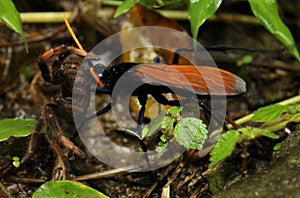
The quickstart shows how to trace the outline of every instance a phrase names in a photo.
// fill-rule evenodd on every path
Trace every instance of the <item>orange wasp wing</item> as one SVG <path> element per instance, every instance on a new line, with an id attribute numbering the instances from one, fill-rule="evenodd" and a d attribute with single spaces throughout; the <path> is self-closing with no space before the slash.
<path id="1" fill-rule="evenodd" d="M 195 93 L 201 95 L 227 95 L 227 96 L 240 94 L 246 92 L 246 85 L 244 81 L 239 77 L 225 70 L 217 68 L 206 66 L 182 65 L 169 65 L 165 64 L 143 63 L 135 67 L 135 76 L 143 81 L 143 82 L 151 84 L 156 85 L 172 86 L 180 89 L 184 89 Z"/>

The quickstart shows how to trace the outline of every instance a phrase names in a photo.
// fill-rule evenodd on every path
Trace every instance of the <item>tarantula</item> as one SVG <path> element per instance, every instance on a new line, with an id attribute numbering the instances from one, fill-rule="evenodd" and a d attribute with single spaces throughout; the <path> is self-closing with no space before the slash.
<path id="1" fill-rule="evenodd" d="M 36 138 L 45 124 L 46 128 L 46 138 L 57 157 L 58 165 L 54 171 L 54 179 L 65 179 L 67 174 L 67 169 L 68 161 L 62 149 L 62 146 L 67 148 L 80 157 L 84 157 L 85 153 L 69 140 L 62 132 L 76 132 L 74 121 L 74 117 L 86 116 L 86 113 L 89 105 L 90 91 L 90 87 L 93 80 L 90 75 L 89 68 L 80 68 L 81 63 L 86 55 L 86 52 L 77 48 L 68 46 L 60 46 L 47 51 L 38 58 L 38 63 L 43 79 L 52 84 L 60 86 L 61 90 L 61 95 L 53 96 L 52 101 L 42 107 L 41 115 L 36 125 L 31 137 L 27 151 L 22 160 L 23 164 L 33 153 L 36 146 Z M 76 80 L 77 87 L 73 89 L 73 85 Z M 59 173 L 56 172 L 58 169 Z"/>

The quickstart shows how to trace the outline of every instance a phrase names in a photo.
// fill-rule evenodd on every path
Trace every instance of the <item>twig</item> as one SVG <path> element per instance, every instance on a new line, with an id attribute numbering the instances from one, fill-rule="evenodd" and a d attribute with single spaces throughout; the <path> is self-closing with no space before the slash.
<path id="1" fill-rule="evenodd" d="M 8 198 L 12 198 L 14 197 L 10 194 L 1 181 L 0 182 L 0 189 Z"/>
<path id="2" fill-rule="evenodd" d="M 128 167 L 123 167 L 114 169 L 101 172 L 98 172 L 90 174 L 79 176 L 74 178 L 73 180 L 78 181 L 94 179 L 105 178 L 112 177 L 118 175 L 124 174 L 129 172 L 131 171 L 138 170 L 139 167 L 137 166 L 126 166 Z"/>
<path id="3" fill-rule="evenodd" d="M 27 184 L 38 183 L 36 184 L 44 183 L 47 181 L 43 179 L 30 178 L 14 177 L 9 177 L 9 178 L 4 181 L 19 183 Z"/>

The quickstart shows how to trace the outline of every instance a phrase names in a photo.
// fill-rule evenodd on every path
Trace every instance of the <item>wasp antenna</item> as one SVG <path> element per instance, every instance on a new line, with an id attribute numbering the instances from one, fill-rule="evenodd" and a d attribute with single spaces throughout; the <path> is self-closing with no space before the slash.
<path id="1" fill-rule="evenodd" d="M 78 40 L 68 21 L 66 15 L 65 11 L 64 14 L 64 21 L 66 25 L 69 32 L 77 45 L 79 49 L 84 51 L 83 47 L 82 46 Z"/>
<path id="2" fill-rule="evenodd" d="M 103 83 L 98 77 L 94 69 L 94 67 L 90 67 L 90 72 L 93 77 L 96 81 L 99 87 L 104 88 L 104 84 Z"/>

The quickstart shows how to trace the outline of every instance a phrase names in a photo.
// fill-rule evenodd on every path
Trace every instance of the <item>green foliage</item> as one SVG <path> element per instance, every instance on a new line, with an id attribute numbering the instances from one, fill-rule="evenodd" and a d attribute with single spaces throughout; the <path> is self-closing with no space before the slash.
<path id="1" fill-rule="evenodd" d="M 86 198 L 86 197 L 93 198 L 107 198 L 109 197 L 100 192 L 90 187 L 78 182 L 74 181 L 63 180 L 61 181 L 50 181 L 45 183 L 35 191 L 32 197 L 35 198 L 53 197 L 52 198 L 56 197 L 73 198 L 71 197 Z"/>
<path id="2" fill-rule="evenodd" d="M 141 0 L 125 0 L 123 4 L 118 7 L 114 15 L 114 17 L 117 17 L 122 14 L 127 12 L 133 5 L 137 3 L 141 3 Z"/>
<path id="3" fill-rule="evenodd" d="M 3 141 L 7 140 L 8 138 L 12 136 L 17 137 L 24 137 L 30 135 L 34 129 L 35 123 L 36 125 L 36 120 L 32 119 L 27 119 L 11 118 L 13 119 L 8 119 L 0 120 L 0 142 Z"/>
<path id="4" fill-rule="evenodd" d="M 164 120 L 165 118 L 166 120 L 166 116 L 167 115 L 163 114 L 157 117 L 157 118 L 153 120 L 147 125 L 142 129 L 142 139 L 146 139 L 145 138 L 150 136 L 152 135 L 159 130 Z"/>
<path id="5" fill-rule="evenodd" d="M 260 21 L 268 31 L 274 35 L 285 47 L 287 47 L 297 60 L 300 61 L 300 56 L 295 44 L 293 37 L 287 26 L 284 24 L 279 15 L 277 1 L 275 0 L 248 0 L 250 4 L 252 10 L 254 14 Z"/>
<path id="6" fill-rule="evenodd" d="M 273 148 L 274 153 L 275 152 L 278 151 L 281 147 L 282 146 L 282 142 L 275 144 Z"/>
<path id="7" fill-rule="evenodd" d="M 263 129 L 265 129 L 272 132 L 280 130 L 284 128 L 285 128 L 288 123 L 299 123 L 300 121 L 300 106 L 295 104 L 291 104 L 286 106 L 277 104 L 273 105 L 271 105 L 264 107 L 263 107 L 254 112 L 252 117 L 251 120 L 257 122 L 271 122 L 269 123 L 265 123 L 263 127 Z M 277 123 L 274 119 L 278 119 Z"/>
<path id="8" fill-rule="evenodd" d="M 270 138 L 274 139 L 278 139 L 279 137 L 279 136 L 273 133 L 268 131 L 268 130 L 256 128 L 250 127 L 244 127 L 237 130 L 239 133 L 240 134 L 237 140 L 237 143 L 246 143 L 251 141 L 258 137 L 264 136 Z"/>
<path id="9" fill-rule="evenodd" d="M 260 108 L 254 112 L 253 111 L 253 116 L 251 119 L 252 121 L 257 122 L 267 122 L 272 121 L 278 118 L 282 113 L 286 111 L 286 106 L 281 105 L 277 104 L 273 104 L 275 105 L 271 105 Z"/>
<path id="10" fill-rule="evenodd" d="M 207 134 L 208 132 L 206 128 L 206 126 L 202 121 L 202 120 L 190 117 L 188 118 L 184 118 L 177 123 L 174 130 L 174 136 L 178 143 L 186 148 L 191 149 L 196 149 L 201 150 L 204 143 L 207 138 Z"/>
<path id="11" fill-rule="evenodd" d="M 287 26 L 283 22 L 280 17 L 278 10 L 278 6 L 276 0 L 248 0 L 253 13 L 259 20 L 266 29 L 286 47 L 287 47 L 296 59 L 300 62 L 300 56 L 295 44 L 293 37 Z M 189 5 L 188 12 L 189 19 L 191 26 L 191 30 L 193 38 L 197 38 L 199 27 L 210 17 L 216 12 L 223 0 L 188 0 L 188 7 Z M 115 14 L 117 16 L 128 11 L 135 3 L 140 3 L 149 8 L 157 7 L 158 1 L 150 0 L 125 0 L 123 4 L 119 6 Z M 164 4 L 171 3 L 177 3 L 182 1 L 168 1 L 164 0 L 166 1 L 160 1 Z"/>
<path id="12" fill-rule="evenodd" d="M 171 126 L 172 128 L 175 121 L 177 113 L 178 114 L 182 111 L 182 107 L 173 107 L 169 109 L 168 110 L 166 113 L 163 113 L 159 116 L 153 120 L 147 125 L 142 129 L 142 139 L 144 139 L 152 135 L 160 129 L 162 129 L 164 133 L 165 132 L 171 128 Z"/>
<path id="13" fill-rule="evenodd" d="M 192 34 L 195 39 L 197 38 L 199 28 L 208 18 L 214 14 L 220 5 L 222 1 L 223 0 L 190 0 L 188 14 L 189 12 L 189 19 L 191 26 L 191 30 Z"/>
<path id="14" fill-rule="evenodd" d="M 183 146 L 187 149 L 201 149 L 207 137 L 208 132 L 205 124 L 201 120 L 194 118 L 182 118 L 179 120 L 177 120 L 177 115 L 182 111 L 182 107 L 172 107 L 165 113 L 164 113 L 153 120 L 147 125 L 143 128 L 142 133 L 142 137 L 144 138 L 152 135 L 160 129 L 163 133 L 161 137 L 160 136 L 160 141 L 156 150 L 158 152 L 158 156 L 162 156 L 166 149 L 168 144 L 173 141 L 176 140 L 179 144 Z M 176 125 L 173 131 L 172 131 L 174 123 Z"/>
<path id="15" fill-rule="evenodd" d="M 211 153 L 209 168 L 213 167 L 215 165 L 219 162 L 223 160 L 227 157 L 230 156 L 235 147 L 236 143 L 243 144 L 245 145 L 254 139 L 258 137 L 263 136 L 268 137 L 273 139 L 277 139 L 280 137 L 279 136 L 267 130 L 250 127 L 245 127 L 237 130 L 230 130 L 222 135 L 218 140 L 213 149 Z"/>
<path id="16" fill-rule="evenodd" d="M 244 56 L 237 62 L 237 66 L 239 67 L 243 65 L 251 63 L 253 61 L 253 57 L 250 55 L 246 55 Z"/>
<path id="17" fill-rule="evenodd" d="M 12 1 L 10 0 L 1 0 L 0 3 L 0 20 L 2 21 L 10 28 L 21 35 L 23 39 L 25 44 L 26 52 L 28 52 L 28 49 L 27 42 L 22 29 L 21 20 L 19 12 L 17 11 Z"/>
<path id="18" fill-rule="evenodd" d="M 213 167 L 215 165 L 219 162 L 226 158 L 226 157 L 230 156 L 232 152 L 235 147 L 239 133 L 235 130 L 230 130 L 221 136 L 218 140 L 210 154 L 211 154 L 210 161 L 212 162 L 209 164 L 209 168 Z"/>
<path id="19" fill-rule="evenodd" d="M 21 165 L 20 158 L 16 156 L 15 156 L 12 158 L 13 162 L 13 166 L 17 168 Z"/>
<path id="20" fill-rule="evenodd" d="M 164 6 L 179 6 L 185 3 L 185 0 L 148 0 L 124 0 L 124 1 L 117 9 L 114 15 L 114 17 L 118 17 L 118 16 L 127 12 L 134 4 L 139 3 L 146 7 L 151 8 L 158 8 Z"/>

